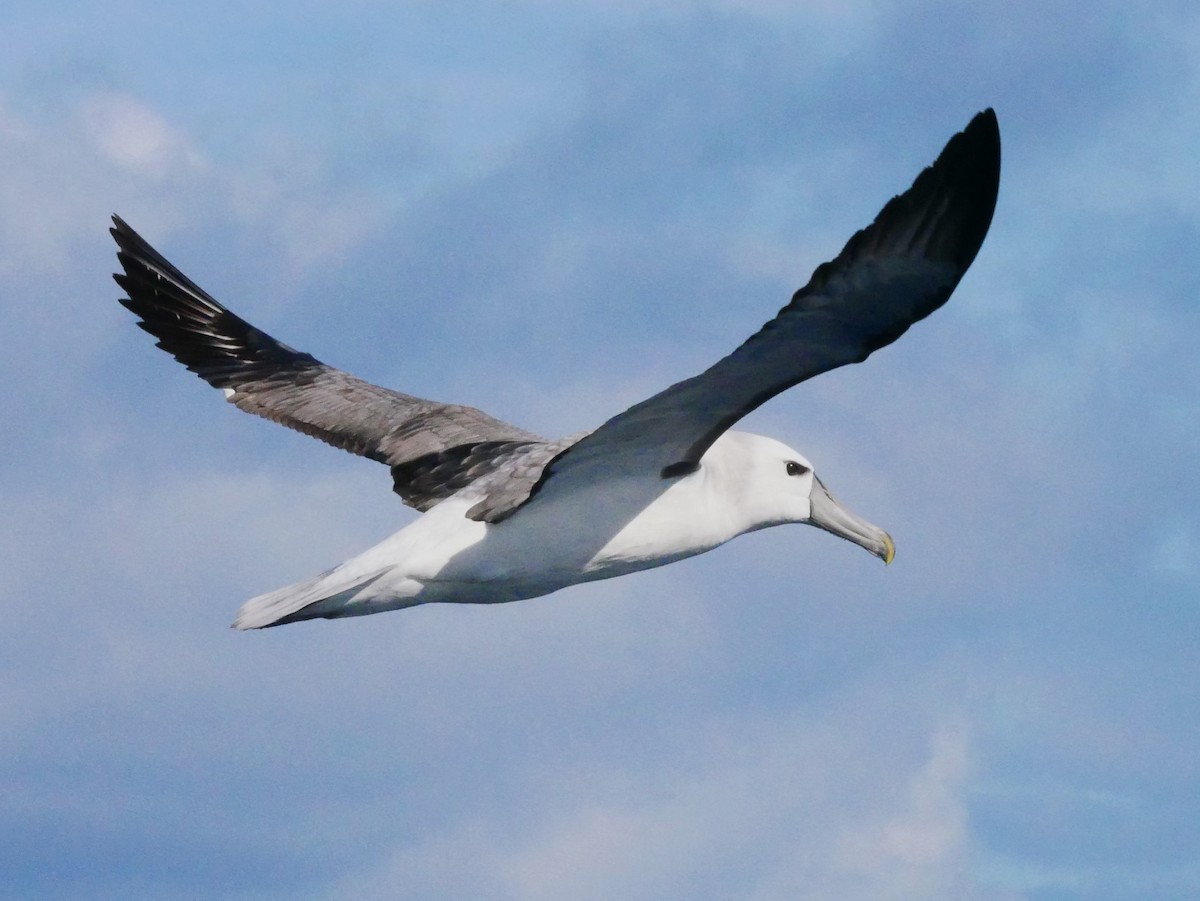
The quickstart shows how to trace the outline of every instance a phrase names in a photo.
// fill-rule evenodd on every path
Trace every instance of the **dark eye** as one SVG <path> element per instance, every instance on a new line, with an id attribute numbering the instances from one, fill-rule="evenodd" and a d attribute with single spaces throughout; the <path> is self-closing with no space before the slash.
<path id="1" fill-rule="evenodd" d="M 810 468 L 794 461 L 788 461 L 786 464 L 786 471 L 788 476 L 801 476 L 811 472 Z"/>

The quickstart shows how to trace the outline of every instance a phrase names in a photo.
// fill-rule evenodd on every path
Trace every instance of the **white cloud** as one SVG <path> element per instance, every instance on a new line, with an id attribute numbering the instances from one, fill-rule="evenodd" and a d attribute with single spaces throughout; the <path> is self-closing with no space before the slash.
<path id="1" fill-rule="evenodd" d="M 4 253 L 0 260 L 0 272 L 72 272 L 71 262 L 102 235 L 108 215 L 117 209 L 151 204 L 165 219 L 182 218 L 182 210 L 212 182 L 212 173 L 181 131 L 136 98 L 121 93 L 93 92 L 73 106 L 49 110 L 35 122 L 0 101 L 0 151 L 7 163 L 0 171 L 0 203 L 22 215 L 4 217 L 0 232 Z"/>
<path id="2" fill-rule="evenodd" d="M 912 776 L 899 810 L 888 811 L 877 824 L 864 824 L 838 837 L 836 852 L 838 865 L 851 874 L 886 875 L 887 886 L 874 897 L 895 899 L 954 897 L 969 847 L 968 823 L 965 789 L 968 783 L 969 743 L 965 728 L 960 724 L 947 724 L 933 735 L 930 759 Z"/>
<path id="3" fill-rule="evenodd" d="M 153 179 L 160 179 L 182 171 L 203 171 L 207 166 L 199 152 L 191 146 L 181 131 L 174 127 L 161 115 L 136 98 L 126 94 L 103 92 L 88 97 L 83 103 L 81 113 L 86 131 L 102 157 L 119 167 Z"/>
<path id="4" fill-rule="evenodd" d="M 0 226 L 0 272 L 71 271 L 70 261 L 101 240 L 109 214 L 118 211 L 157 245 L 185 224 L 194 229 L 213 223 L 254 228 L 277 241 L 285 278 L 301 278 L 315 268 L 343 258 L 390 212 L 389 200 L 355 189 L 332 190 L 323 182 L 321 150 L 292 137 L 277 139 L 274 156 L 224 160 L 215 164 L 187 128 L 133 93 L 96 89 L 69 105 L 51 108 L 34 122 L 0 99 L 0 153 L 7 162 L 0 172 L 0 205 L 22 213 L 5 217 Z"/>
<path id="5" fill-rule="evenodd" d="M 977 884 L 970 870 L 971 839 L 967 809 L 971 748 L 964 724 L 922 712 L 900 691 L 890 692 L 873 683 L 825 708 L 759 718 L 714 718 L 700 726 L 692 720 L 657 740 L 652 754 L 620 764 L 549 759 L 529 767 L 519 808 L 476 817 L 407 842 L 378 868 L 346 881 L 327 898 L 445 898 L 475 896 L 483 886 L 487 897 L 536 901 L 540 899 L 745 898 L 757 901 L 790 901 L 794 899 L 999 899 L 1006 895 Z M 920 724 L 896 727 L 908 715 Z M 879 719 L 863 730 L 863 717 Z M 900 704 L 891 710 L 880 695 Z"/>

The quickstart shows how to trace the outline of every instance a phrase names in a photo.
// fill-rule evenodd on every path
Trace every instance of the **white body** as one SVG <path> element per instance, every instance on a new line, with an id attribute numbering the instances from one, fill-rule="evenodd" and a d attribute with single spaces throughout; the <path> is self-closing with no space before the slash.
<path id="1" fill-rule="evenodd" d="M 665 480 L 652 470 L 610 473 L 584 481 L 567 473 L 550 478 L 543 490 L 511 517 L 497 524 L 480 523 L 464 516 L 477 499 L 469 488 L 441 503 L 388 539 L 320 576 L 250 600 L 240 611 L 234 626 L 245 629 L 310 618 L 356 616 L 432 602 L 499 603 L 540 596 L 575 583 L 608 578 L 664 564 L 707 551 L 747 531 L 788 522 L 805 522 L 811 515 L 812 470 L 799 454 L 774 439 L 728 431 L 711 446 L 695 473 Z M 802 474 L 788 475 L 787 462 L 801 463 Z"/>

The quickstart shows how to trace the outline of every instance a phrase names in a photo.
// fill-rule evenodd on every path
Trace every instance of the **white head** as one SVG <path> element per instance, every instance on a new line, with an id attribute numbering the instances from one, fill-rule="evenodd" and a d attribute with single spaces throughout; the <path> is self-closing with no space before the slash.
<path id="1" fill-rule="evenodd" d="M 730 431 L 718 438 L 703 458 L 702 465 L 727 494 L 726 502 L 736 507 L 743 516 L 743 532 L 788 523 L 803 523 L 816 526 L 859 545 L 890 564 L 894 554 L 894 543 L 886 532 L 852 513 L 840 504 L 815 475 L 811 464 L 805 457 L 777 440 L 749 433 Z"/>

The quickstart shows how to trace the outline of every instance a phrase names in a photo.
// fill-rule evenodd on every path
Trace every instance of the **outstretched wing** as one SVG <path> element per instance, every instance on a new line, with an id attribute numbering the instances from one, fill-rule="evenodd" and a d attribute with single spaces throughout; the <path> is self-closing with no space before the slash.
<path id="1" fill-rule="evenodd" d="M 707 448 L 739 419 L 775 395 L 804 380 L 846 364 L 861 362 L 872 352 L 896 340 L 912 325 L 945 303 L 975 257 L 987 233 L 997 198 L 1000 167 L 1000 138 L 995 114 L 990 108 L 976 115 L 966 128 L 950 140 L 934 164 L 920 173 L 911 188 L 885 205 L 872 225 L 854 235 L 835 259 L 818 267 L 809 281 L 775 317 L 736 350 L 699 375 L 676 384 L 621 413 L 561 453 L 543 473 L 542 481 L 578 467 L 658 467 L 665 478 L 694 471 Z"/>
<path id="2" fill-rule="evenodd" d="M 409 504 L 422 511 L 482 475 L 525 445 L 541 444 L 542 438 L 470 407 L 434 402 L 373 385 L 283 344 L 226 309 L 155 250 L 118 216 L 110 230 L 119 247 L 118 259 L 124 271 L 113 278 L 129 295 L 119 301 L 139 317 L 139 326 L 158 339 L 157 345 L 213 386 L 222 389 L 239 408 L 311 435 L 332 445 L 392 467 L 395 491 Z"/>

